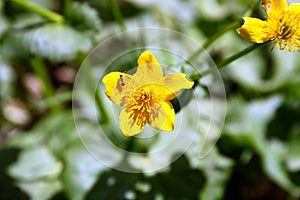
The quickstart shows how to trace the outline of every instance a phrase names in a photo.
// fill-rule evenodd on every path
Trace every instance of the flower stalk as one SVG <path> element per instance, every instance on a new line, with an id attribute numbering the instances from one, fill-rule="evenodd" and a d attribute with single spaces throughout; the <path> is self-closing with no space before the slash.
<path id="1" fill-rule="evenodd" d="M 219 63 L 215 66 L 205 70 L 203 72 L 191 75 L 190 79 L 194 81 L 196 81 L 203 77 L 223 68 L 234 61 L 242 57 L 258 48 L 267 43 L 263 43 L 261 44 L 253 44 L 242 50 L 236 53 L 224 60 Z"/>
<path id="2" fill-rule="evenodd" d="M 51 21 L 58 23 L 63 23 L 64 21 L 64 17 L 61 15 L 49 10 L 37 5 L 26 0 L 12 0 L 12 1 L 25 8 L 42 16 L 50 20 Z"/>
<path id="3" fill-rule="evenodd" d="M 227 32 L 236 28 L 241 24 L 241 20 L 239 19 L 228 25 L 224 28 L 223 28 L 211 37 L 205 41 L 201 47 L 202 48 L 200 48 L 190 55 L 190 57 L 185 61 L 190 62 L 192 61 L 202 54 L 204 50 L 205 50 L 214 42 L 224 34 Z"/>
<path id="4" fill-rule="evenodd" d="M 187 62 L 189 62 L 195 59 L 202 54 L 204 50 L 205 50 L 219 38 L 223 35 L 229 31 L 233 30 L 237 28 L 242 24 L 243 20 L 242 19 L 238 19 L 233 22 L 229 24 L 225 27 L 221 29 L 211 37 L 207 39 L 199 49 L 198 49 L 192 54 L 190 56 L 186 61 Z M 252 14 L 253 10 L 253 8 L 251 8 L 245 12 L 244 16 L 249 16 Z M 253 7 L 257 5 L 255 3 Z M 259 2 L 260 1 L 256 2 L 259 3 Z"/>
<path id="5" fill-rule="evenodd" d="M 121 28 L 122 31 L 125 31 L 126 29 L 126 27 L 123 16 L 119 7 L 116 1 L 117 0 L 110 0 L 106 1 L 108 4 L 111 10 L 114 17 Z"/>
<path id="6" fill-rule="evenodd" d="M 40 78 L 44 94 L 47 99 L 50 98 L 54 97 L 55 93 L 54 87 L 49 76 L 45 65 L 42 59 L 38 58 L 34 58 L 30 60 L 30 62 L 31 66 L 36 75 Z M 54 113 L 58 111 L 59 111 L 59 105 L 57 104 L 52 104 L 48 106 L 50 107 L 52 112 Z"/>

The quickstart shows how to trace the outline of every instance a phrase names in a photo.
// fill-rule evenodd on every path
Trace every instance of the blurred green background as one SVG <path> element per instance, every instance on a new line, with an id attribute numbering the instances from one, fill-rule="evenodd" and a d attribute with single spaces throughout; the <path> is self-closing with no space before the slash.
<path id="1" fill-rule="evenodd" d="M 195 144 L 167 168 L 151 173 L 126 173 L 106 167 L 88 153 L 77 135 L 73 119 L 72 108 L 72 92 L 76 74 L 82 62 L 92 48 L 112 34 L 128 29 L 151 26 L 169 28 L 183 33 L 199 43 L 203 43 L 233 22 L 240 19 L 246 11 L 252 8 L 252 16 L 263 18 L 266 16 L 257 1 L 247 0 L 212 0 L 208 1 L 194 0 L 89 0 L 85 1 L 65 0 L 27 0 L 37 6 L 33 7 L 20 0 L 2 0 L 0 4 L 0 171 L 0 200 L 17 199 L 69 199 L 73 200 L 92 199 L 203 199 L 207 200 L 224 199 L 299 199 L 300 193 L 300 54 L 272 49 L 272 44 L 265 45 L 221 70 L 227 97 L 227 114 L 225 124 L 220 138 L 212 138 L 212 142 L 218 141 L 209 155 L 202 159 L 195 156 L 201 145 Z M 251 44 L 237 35 L 233 28 L 220 37 L 207 50 L 214 61 L 218 62 Z M 113 135 L 112 140 L 125 148 L 133 144 L 132 150 L 146 152 L 155 145 L 146 143 L 132 143 L 132 139 L 125 138 L 120 135 Z M 95 127 L 87 121 L 79 127 L 81 131 L 91 135 L 96 133 Z M 203 99 L 207 101 L 210 94 L 203 88 Z M 170 158 L 176 156 L 174 152 L 169 154 Z M 96 80 L 100 75 L 94 74 Z M 200 102 L 204 107 L 206 102 Z M 203 124 L 209 121 L 201 120 Z M 115 132 L 116 126 L 110 132 Z M 130 60 L 132 64 L 137 60 Z"/>

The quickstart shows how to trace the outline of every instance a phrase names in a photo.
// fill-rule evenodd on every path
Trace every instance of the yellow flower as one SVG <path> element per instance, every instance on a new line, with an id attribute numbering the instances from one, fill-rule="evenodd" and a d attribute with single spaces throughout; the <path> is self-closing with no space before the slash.
<path id="1" fill-rule="evenodd" d="M 289 6 L 285 0 L 263 0 L 262 6 L 266 12 L 267 16 L 266 22 L 259 19 L 248 17 L 243 17 L 244 21 L 244 25 L 240 28 L 237 29 L 237 32 L 246 39 L 258 43 L 263 43 L 269 41 L 274 42 L 275 46 L 281 50 L 285 48 L 289 51 L 293 52 L 296 51 L 300 51 L 300 4 L 290 4 Z"/>
<path id="2" fill-rule="evenodd" d="M 144 51 L 138 59 L 138 67 L 135 74 L 131 75 L 119 72 L 112 72 L 106 75 L 102 80 L 106 88 L 106 94 L 114 104 L 124 107 L 119 116 L 120 121 L 120 125 L 123 135 L 127 136 L 132 136 L 142 132 L 146 123 L 148 123 L 154 128 L 166 131 L 173 131 L 174 127 L 175 113 L 172 104 L 168 101 L 175 97 L 181 89 L 188 89 L 192 87 L 194 83 L 185 78 L 186 75 L 182 73 L 171 73 L 164 77 L 163 74 L 162 68 L 157 61 L 153 54 L 149 51 Z"/>

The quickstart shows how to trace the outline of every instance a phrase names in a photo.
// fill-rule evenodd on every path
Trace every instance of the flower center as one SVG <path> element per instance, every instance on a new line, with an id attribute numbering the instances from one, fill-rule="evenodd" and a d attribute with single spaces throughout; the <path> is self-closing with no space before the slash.
<path id="1" fill-rule="evenodd" d="M 292 11 L 285 10 L 285 11 L 271 15 L 269 17 L 270 26 L 273 30 L 269 38 L 269 39 L 275 43 L 275 46 L 281 49 L 287 48 L 287 50 L 292 51 L 298 51 L 298 50 L 300 46 L 299 38 L 296 37 L 295 34 L 298 28 L 299 20 L 299 15 L 296 13 Z"/>
<path id="2" fill-rule="evenodd" d="M 149 118 L 149 114 L 151 107 L 151 106 L 155 104 L 156 98 L 152 88 L 151 85 L 146 85 L 137 89 L 131 96 L 128 103 L 128 112 L 130 115 L 131 120 L 132 118 L 132 123 L 142 127 L 145 125 Z"/>
<path id="3" fill-rule="evenodd" d="M 279 28 L 277 32 L 278 36 L 277 34 L 278 39 L 288 39 L 293 36 L 293 35 L 296 30 L 293 29 L 291 25 L 290 27 L 290 24 L 286 24 L 288 23 L 282 21 L 282 18 L 279 22 Z"/>

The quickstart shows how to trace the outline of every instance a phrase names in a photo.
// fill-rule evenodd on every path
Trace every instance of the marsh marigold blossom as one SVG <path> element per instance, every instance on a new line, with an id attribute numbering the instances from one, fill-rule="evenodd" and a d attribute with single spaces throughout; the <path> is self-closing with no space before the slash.
<path id="1" fill-rule="evenodd" d="M 138 65 L 136 73 L 132 75 L 119 72 L 112 72 L 106 75 L 102 80 L 106 88 L 106 94 L 114 104 L 124 107 L 119 116 L 120 122 L 120 126 L 122 133 L 126 136 L 132 136 L 142 132 L 146 123 L 150 124 L 154 128 L 166 131 L 173 131 L 174 127 L 175 113 L 172 105 L 169 100 L 173 99 L 180 90 L 184 89 L 188 89 L 192 87 L 194 83 L 192 81 L 188 81 L 185 77 L 186 75 L 182 73 L 173 73 L 163 76 L 162 68 L 157 61 L 153 54 L 149 51 L 144 51 L 137 60 Z"/>
<path id="2" fill-rule="evenodd" d="M 240 28 L 237 29 L 237 32 L 246 39 L 258 43 L 263 43 L 269 41 L 274 42 L 275 46 L 282 50 L 282 49 L 286 48 L 287 50 L 292 52 L 296 51 L 300 51 L 300 4 L 290 4 L 289 6 L 285 0 L 263 0 L 262 5 L 267 15 L 266 22 L 259 19 L 248 17 L 243 17 L 244 21 L 244 25 Z"/>

